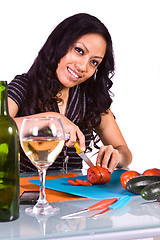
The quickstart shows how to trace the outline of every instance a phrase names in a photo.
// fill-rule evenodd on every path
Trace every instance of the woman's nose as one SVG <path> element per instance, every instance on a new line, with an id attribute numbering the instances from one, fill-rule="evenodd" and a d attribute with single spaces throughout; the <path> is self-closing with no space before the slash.
<path id="1" fill-rule="evenodd" d="M 82 72 L 86 72 L 88 68 L 88 59 L 87 58 L 83 58 L 83 61 L 82 59 L 76 63 L 77 70 L 81 71 Z"/>

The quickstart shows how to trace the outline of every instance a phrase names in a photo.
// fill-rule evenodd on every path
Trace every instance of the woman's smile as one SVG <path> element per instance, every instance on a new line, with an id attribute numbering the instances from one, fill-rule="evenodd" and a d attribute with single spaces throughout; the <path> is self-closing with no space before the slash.
<path id="1" fill-rule="evenodd" d="M 80 74 L 76 71 L 75 71 L 69 67 L 67 67 L 67 71 L 68 69 L 69 74 L 72 78 L 75 82 L 76 81 L 80 78 Z"/>

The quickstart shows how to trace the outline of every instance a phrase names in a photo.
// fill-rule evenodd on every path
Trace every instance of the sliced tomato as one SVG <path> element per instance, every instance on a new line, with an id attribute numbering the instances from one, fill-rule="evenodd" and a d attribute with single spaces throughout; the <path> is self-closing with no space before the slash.
<path id="1" fill-rule="evenodd" d="M 101 176 L 101 180 L 100 180 L 102 185 L 103 184 L 104 184 L 109 182 L 111 178 L 111 173 L 107 170 L 109 169 L 106 169 L 100 166 L 97 166 L 97 167 L 100 172 Z"/>
<path id="2" fill-rule="evenodd" d="M 86 186 L 90 186 L 93 185 L 89 182 L 81 179 L 76 179 L 76 182 L 80 185 Z"/>
<path id="3" fill-rule="evenodd" d="M 104 184 L 109 182 L 111 178 L 111 174 L 108 170 L 108 169 L 103 168 L 99 166 L 93 166 L 95 167 L 90 167 L 87 171 L 87 178 L 90 183 L 95 184 Z"/>
<path id="4" fill-rule="evenodd" d="M 101 175 L 97 167 L 96 166 L 94 167 L 90 167 L 87 171 L 87 178 L 89 182 L 93 184 L 97 184 L 99 181 L 100 183 Z"/>
<path id="5" fill-rule="evenodd" d="M 129 180 L 133 178 L 142 175 L 136 171 L 130 170 L 128 171 L 127 171 L 121 174 L 120 179 L 122 185 L 126 190 L 126 185 Z"/>
<path id="6" fill-rule="evenodd" d="M 151 168 L 153 169 L 148 169 L 144 171 L 142 175 L 160 175 L 160 169 L 156 168 Z"/>
<path id="7" fill-rule="evenodd" d="M 72 185 L 76 186 L 81 185 L 79 183 L 73 180 L 68 180 L 68 182 Z"/>

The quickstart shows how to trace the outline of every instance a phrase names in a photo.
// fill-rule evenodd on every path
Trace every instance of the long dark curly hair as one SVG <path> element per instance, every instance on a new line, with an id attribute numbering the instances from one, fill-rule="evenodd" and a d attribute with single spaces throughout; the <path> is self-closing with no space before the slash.
<path id="1" fill-rule="evenodd" d="M 57 78 L 56 74 L 56 70 L 61 58 L 66 55 L 66 54 L 69 49 L 80 37 L 89 33 L 97 33 L 102 35 L 106 41 L 107 45 L 106 52 L 102 62 L 98 67 L 96 79 L 92 76 L 86 81 L 79 85 L 86 93 L 87 111 L 84 123 L 91 127 L 95 127 L 100 122 L 101 114 L 107 111 L 112 102 L 110 89 L 112 85 L 112 78 L 114 74 L 114 60 L 111 37 L 105 25 L 98 19 L 94 16 L 84 13 L 80 13 L 67 18 L 58 25 L 51 33 L 28 72 L 29 80 L 29 87 L 23 110 L 23 114 L 26 115 L 49 111 L 53 105 L 59 100 L 56 96 L 63 86 Z"/>

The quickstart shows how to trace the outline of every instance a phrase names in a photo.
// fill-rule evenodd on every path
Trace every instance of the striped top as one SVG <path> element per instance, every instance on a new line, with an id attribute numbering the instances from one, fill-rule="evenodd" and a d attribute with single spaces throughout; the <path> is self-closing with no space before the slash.
<path id="1" fill-rule="evenodd" d="M 82 120 L 84 119 L 86 112 L 86 98 L 85 94 L 81 89 L 79 85 L 76 86 L 70 89 L 69 96 L 68 107 L 65 116 L 74 123 L 79 126 L 79 113 L 81 113 Z M 17 75 L 8 85 L 8 97 L 10 97 L 17 104 L 19 109 L 17 114 L 16 117 L 20 117 L 22 116 L 21 111 L 22 108 L 25 103 L 25 99 L 29 88 L 29 80 L 26 74 L 21 74 L 23 75 Z M 69 156 L 68 166 L 67 164 L 68 169 L 81 169 L 82 167 L 82 159 L 77 155 L 74 147 L 66 148 L 68 147 L 64 146 L 63 150 L 57 158 L 55 162 L 48 168 L 53 170 L 57 169 L 61 169 L 63 167 L 63 163 L 66 156 L 66 155 Z M 37 170 L 26 156 L 21 147 L 20 150 L 20 157 L 21 155 L 20 168 L 21 172 L 33 171 L 37 171 Z M 88 147 L 91 141 L 91 137 L 92 133 L 87 129 L 82 129 L 81 127 L 81 131 L 84 133 L 86 142 L 86 147 Z M 54 103 L 53 109 L 50 110 L 53 112 L 59 112 L 58 105 Z"/>

